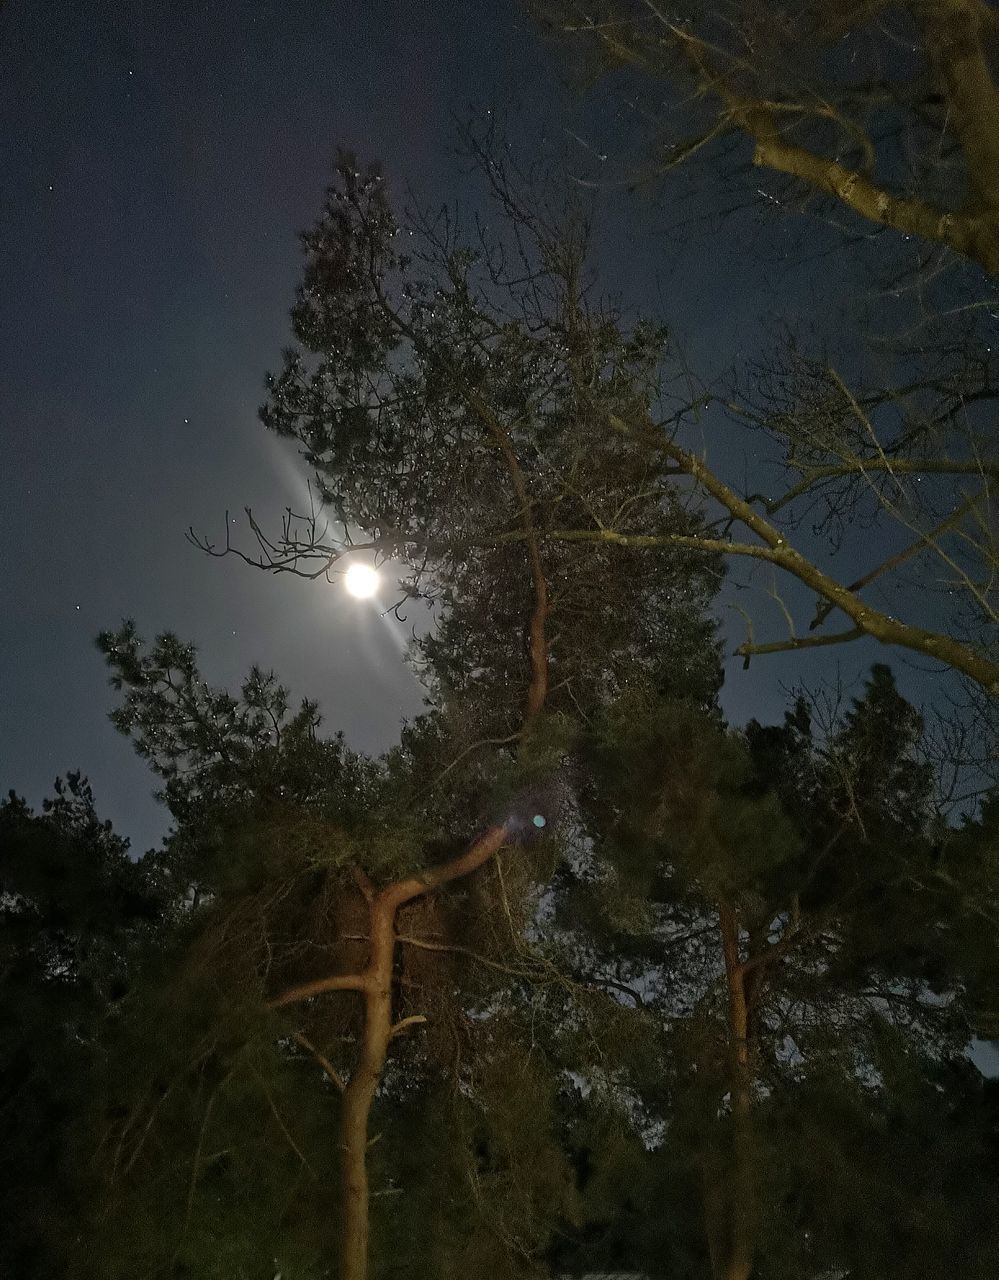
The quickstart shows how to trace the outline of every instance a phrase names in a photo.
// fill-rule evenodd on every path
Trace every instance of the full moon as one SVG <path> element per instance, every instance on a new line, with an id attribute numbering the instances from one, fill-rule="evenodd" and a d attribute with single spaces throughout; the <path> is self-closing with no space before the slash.
<path id="1" fill-rule="evenodd" d="M 378 589 L 380 582 L 380 575 L 371 565 L 358 562 L 350 565 L 345 576 L 345 585 L 348 592 L 356 598 L 365 599 L 374 596 Z"/>

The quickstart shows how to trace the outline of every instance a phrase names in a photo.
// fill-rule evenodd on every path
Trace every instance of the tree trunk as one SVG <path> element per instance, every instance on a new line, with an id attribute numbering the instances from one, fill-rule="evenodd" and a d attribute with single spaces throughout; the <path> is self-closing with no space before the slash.
<path id="1" fill-rule="evenodd" d="M 709 1157 L 701 1161 L 701 1170 L 704 1204 L 704 1218 L 712 1280 L 725 1280 L 729 1251 L 729 1216 L 726 1186 Z"/>
<path id="2" fill-rule="evenodd" d="M 343 1094 L 341 1120 L 342 1234 L 340 1244 L 340 1280 L 367 1280 L 369 1263 L 369 1194 L 367 1156 L 370 1112 L 383 1070 L 392 1033 L 392 973 L 395 937 L 394 921 L 396 907 L 383 893 L 371 899 L 369 905 L 369 960 L 365 971 L 364 1012 L 361 1053 Z"/>
<path id="3" fill-rule="evenodd" d="M 407 1025 L 406 1021 L 394 1027 L 392 1003 L 394 952 L 396 941 L 396 918 L 399 908 L 439 886 L 468 875 L 494 856 L 506 839 L 507 827 L 500 825 L 489 828 L 463 854 L 442 865 L 391 884 L 377 892 L 363 872 L 358 872 L 358 884 L 368 903 L 369 939 L 368 962 L 362 974 L 318 980 L 291 988 L 271 1003 L 273 1008 L 329 990 L 358 990 L 363 995 L 364 1009 L 361 1053 L 342 1096 L 340 1128 L 341 1164 L 341 1203 L 340 1280 L 369 1280 L 369 1191 L 367 1157 L 370 1114 L 393 1034 Z"/>
<path id="4" fill-rule="evenodd" d="M 723 1280 L 749 1280 L 753 1266 L 755 1227 L 755 1189 L 752 1162 L 751 1095 L 751 1072 L 749 1034 L 749 1004 L 747 996 L 746 971 L 739 954 L 739 921 L 731 905 L 723 900 L 719 905 L 719 919 L 727 982 L 730 1042 L 729 1061 L 729 1081 L 733 1124 L 729 1208 L 729 1246 L 722 1273 Z"/>
<path id="5" fill-rule="evenodd" d="M 393 1035 L 423 1017 L 413 1017 L 393 1025 L 392 992 L 397 913 L 402 906 L 446 884 L 471 874 L 497 853 L 507 839 L 508 827 L 501 823 L 485 830 L 464 853 L 448 861 L 377 890 L 365 873 L 357 868 L 355 878 L 368 906 L 368 961 L 362 973 L 335 974 L 291 986 L 269 1001 L 270 1008 L 279 1008 L 334 991 L 360 992 L 364 1002 L 360 1054 L 342 1095 L 339 1131 L 341 1179 L 341 1223 L 339 1280 L 369 1280 L 369 1190 L 367 1165 L 368 1135 L 371 1110 Z M 321 1057 L 325 1072 L 335 1080 L 337 1075 Z"/>

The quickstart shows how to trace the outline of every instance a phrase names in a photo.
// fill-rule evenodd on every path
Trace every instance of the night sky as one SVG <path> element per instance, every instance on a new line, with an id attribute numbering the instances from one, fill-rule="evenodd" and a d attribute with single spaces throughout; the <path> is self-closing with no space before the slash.
<path id="1" fill-rule="evenodd" d="M 460 166 L 453 154 L 454 122 L 469 106 L 510 105 L 519 143 L 538 153 L 577 132 L 581 105 L 513 3 L 476 0 L 450 6 L 433 3 L 233 0 L 112 3 L 11 0 L 0 12 L 0 363 L 0 584 L 0 782 L 38 803 L 58 773 L 81 767 L 94 784 L 99 807 L 140 850 L 159 837 L 166 819 L 151 801 L 152 777 L 106 720 L 113 700 L 93 637 L 129 615 L 147 637 L 166 627 L 197 643 L 208 679 L 235 684 L 253 661 L 275 669 L 296 695 L 319 698 L 329 728 L 342 728 L 352 746 L 383 750 L 420 705 L 420 691 L 401 660 L 407 629 L 326 585 L 266 577 L 232 560 L 209 560 L 184 541 L 188 525 L 220 537 L 227 506 L 237 516 L 248 503 L 266 523 L 303 498 L 307 472 L 256 420 L 264 372 L 278 366 L 299 266 L 296 233 L 315 217 L 339 142 L 379 161 L 397 188 L 407 181 L 428 201 L 461 199 Z M 747 224 L 738 234 L 772 238 L 752 264 L 706 241 L 675 262 L 662 232 L 664 211 L 637 199 L 622 207 L 600 251 L 622 295 L 680 317 L 691 355 L 711 374 L 757 338 L 759 316 L 799 290 L 791 269 L 781 275 L 781 232 Z M 724 703 L 733 720 L 780 713 L 788 683 L 840 662 L 849 676 L 879 655 L 869 646 L 806 662 L 730 664 Z"/>

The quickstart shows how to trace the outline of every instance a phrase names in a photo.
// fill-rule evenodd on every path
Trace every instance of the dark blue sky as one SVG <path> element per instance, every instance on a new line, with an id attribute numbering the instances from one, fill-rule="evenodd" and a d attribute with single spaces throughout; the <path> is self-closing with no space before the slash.
<path id="1" fill-rule="evenodd" d="M 563 138 L 580 108 L 512 2 L 486 0 L 446 5 L 385 0 L 98 2 L 11 0 L 0 12 L 0 334 L 0 588 L 0 783 L 38 802 L 58 773 L 78 766 L 91 776 L 102 811 L 141 849 L 163 829 L 150 800 L 151 777 L 106 720 L 112 697 L 92 637 L 127 614 L 147 636 L 167 627 L 198 643 L 209 679 L 235 683 L 253 660 L 275 669 L 297 694 L 318 697 L 330 727 L 341 727 L 353 745 L 381 750 L 419 704 L 419 691 L 400 659 L 405 632 L 323 585 L 267 578 L 233 562 L 208 560 L 184 541 L 187 525 L 220 533 L 225 509 L 251 504 L 264 518 L 301 499 L 306 473 L 255 420 L 265 370 L 278 364 L 298 268 L 296 233 L 315 217 L 337 143 L 346 142 L 430 199 L 460 197 L 452 122 L 470 104 L 518 102 L 517 134 L 529 149 Z M 758 336 L 757 315 L 799 290 L 790 272 L 781 286 L 781 230 L 774 231 L 755 264 L 738 254 L 739 241 L 759 231 L 750 219 L 726 233 L 727 252 L 707 241 L 671 267 L 662 213 L 631 200 L 602 252 L 616 289 L 632 301 L 657 303 L 684 328 L 695 358 L 712 374 Z M 725 702 L 733 719 L 777 714 L 793 679 L 819 670 L 812 662 L 731 667 Z M 840 656 L 853 674 L 876 654 L 870 645 Z"/>

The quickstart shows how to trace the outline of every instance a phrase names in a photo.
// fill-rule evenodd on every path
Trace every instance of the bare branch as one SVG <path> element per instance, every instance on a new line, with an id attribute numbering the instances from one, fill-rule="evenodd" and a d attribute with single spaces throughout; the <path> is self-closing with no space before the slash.
<path id="1" fill-rule="evenodd" d="M 871 472 L 886 471 L 899 474 L 942 474 L 977 475 L 999 479 L 999 460 L 956 461 L 943 458 L 893 458 L 881 457 L 844 463 L 809 467 L 799 482 L 776 499 L 770 500 L 758 494 L 751 495 L 748 501 L 762 501 L 769 516 L 774 514 L 825 480 L 848 477 Z"/>
<path id="2" fill-rule="evenodd" d="M 822 647 L 849 642 L 862 638 L 865 634 L 862 628 L 857 627 L 824 636 L 800 637 L 793 636 L 785 640 L 762 643 L 745 642 L 734 650 L 734 654 L 744 658 L 744 669 L 749 669 L 751 656 Z"/>
<path id="3" fill-rule="evenodd" d="M 346 1083 L 342 1076 L 333 1066 L 329 1059 L 319 1051 L 302 1032 L 292 1032 L 292 1038 L 311 1055 L 340 1093 L 344 1093 L 346 1089 Z"/>
<path id="4" fill-rule="evenodd" d="M 428 1020 L 426 1016 L 422 1015 L 410 1015 L 393 1024 L 390 1030 L 390 1039 L 393 1039 L 406 1031 L 409 1027 L 417 1025 L 426 1024 Z"/>
<path id="5" fill-rule="evenodd" d="M 430 939 L 418 938 L 399 934 L 396 939 L 399 943 L 430 951 L 462 955 L 483 966 L 514 977 L 533 978 L 538 976 L 539 971 L 514 967 L 491 959 L 469 948 L 456 944 L 438 942 Z"/>

